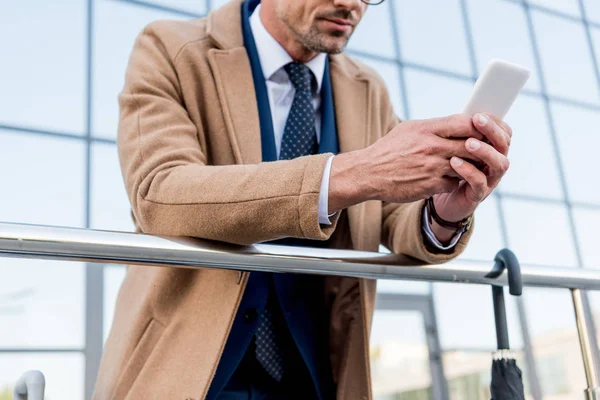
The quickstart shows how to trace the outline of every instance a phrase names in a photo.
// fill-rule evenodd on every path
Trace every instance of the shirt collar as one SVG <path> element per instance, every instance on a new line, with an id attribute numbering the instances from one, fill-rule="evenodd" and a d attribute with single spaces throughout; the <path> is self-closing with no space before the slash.
<path id="1" fill-rule="evenodd" d="M 266 29 L 259 16 L 261 4 L 259 4 L 250 17 L 250 25 L 256 44 L 256 46 L 262 70 L 266 80 L 270 80 L 273 76 L 287 64 L 294 61 L 287 52 L 271 35 Z M 317 56 L 305 64 L 312 72 L 316 78 L 317 88 L 317 93 L 320 92 L 322 84 L 325 67 L 326 57 L 326 53 L 319 53 Z"/>

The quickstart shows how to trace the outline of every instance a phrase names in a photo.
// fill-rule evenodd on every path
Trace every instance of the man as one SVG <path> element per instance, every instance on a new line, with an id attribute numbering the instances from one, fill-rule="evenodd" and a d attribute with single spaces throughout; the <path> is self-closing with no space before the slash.
<path id="1" fill-rule="evenodd" d="M 507 170 L 511 128 L 491 115 L 457 116 L 398 124 L 383 83 L 373 70 L 340 54 L 369 4 L 360 0 L 268 0 L 243 2 L 237 0 L 210 14 L 208 18 L 185 22 L 155 22 L 146 27 L 134 45 L 120 102 L 121 112 L 118 141 L 122 171 L 138 230 L 145 233 L 203 238 L 241 244 L 264 242 L 376 251 L 381 242 L 392 251 L 428 263 L 442 263 L 459 255 L 469 241 L 471 216 L 479 203 L 492 191 Z M 96 388 L 95 399 L 370 399 L 369 332 L 374 308 L 375 282 L 364 279 L 241 272 L 203 268 L 192 270 L 130 266 L 121 289 Z"/>

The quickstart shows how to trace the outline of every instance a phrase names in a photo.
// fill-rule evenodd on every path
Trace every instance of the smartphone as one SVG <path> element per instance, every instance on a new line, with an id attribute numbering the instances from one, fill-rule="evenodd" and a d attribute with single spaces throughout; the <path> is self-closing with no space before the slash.
<path id="1" fill-rule="evenodd" d="M 493 59 L 488 64 L 485 70 L 479 77 L 474 86 L 471 97 L 463 111 L 465 113 L 471 115 L 480 112 L 492 113 L 501 119 L 507 114 L 522 88 L 523 88 L 530 76 L 530 72 L 527 68 L 499 59 Z"/>

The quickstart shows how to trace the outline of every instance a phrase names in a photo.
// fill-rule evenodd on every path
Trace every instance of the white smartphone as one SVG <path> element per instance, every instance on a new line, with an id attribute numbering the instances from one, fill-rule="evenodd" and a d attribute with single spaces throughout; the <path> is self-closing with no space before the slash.
<path id="1" fill-rule="evenodd" d="M 527 68 L 499 59 L 493 59 L 488 64 L 485 70 L 475 83 L 471 97 L 463 111 L 465 113 L 471 115 L 480 112 L 484 112 L 493 114 L 502 119 L 503 119 L 509 110 L 523 87 L 529 78 L 530 72 Z"/>

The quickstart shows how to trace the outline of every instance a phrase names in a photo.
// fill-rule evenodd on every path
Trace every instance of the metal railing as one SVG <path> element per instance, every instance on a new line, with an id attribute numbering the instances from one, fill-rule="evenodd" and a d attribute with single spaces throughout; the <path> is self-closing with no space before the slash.
<path id="1" fill-rule="evenodd" d="M 491 285 L 507 285 L 507 272 L 502 273 L 498 278 L 490 278 L 491 264 L 476 262 L 454 261 L 440 265 L 423 265 L 408 257 L 392 254 L 317 248 L 307 248 L 262 244 L 243 246 L 188 238 L 161 237 L 142 234 L 6 223 L 0 223 L 0 257 L 29 258 L 121 264 L 129 264 L 186 268 L 215 268 L 239 270 L 332 275 L 377 279 L 467 283 Z M 600 271 L 583 269 L 534 266 L 522 267 L 521 273 L 523 286 L 571 289 L 588 385 L 585 397 L 592 399 L 598 398 L 598 367 L 591 348 L 588 315 L 583 311 L 581 290 L 600 290 Z"/>

